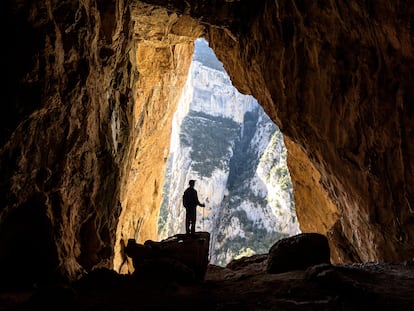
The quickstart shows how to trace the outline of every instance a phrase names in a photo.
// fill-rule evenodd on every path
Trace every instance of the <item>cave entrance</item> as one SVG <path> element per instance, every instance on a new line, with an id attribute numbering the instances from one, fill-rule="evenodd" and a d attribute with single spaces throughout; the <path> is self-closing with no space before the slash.
<path id="1" fill-rule="evenodd" d="M 299 225 L 296 217 L 291 181 L 286 162 L 286 150 L 281 132 L 265 113 L 254 97 L 239 93 L 233 86 L 229 77 L 206 40 L 200 38 L 195 41 L 195 49 L 187 80 L 173 119 L 170 148 L 163 188 L 163 197 L 158 225 L 159 240 L 185 231 L 185 210 L 182 205 L 182 194 L 191 178 L 195 180 L 200 201 L 206 204 L 205 208 L 198 207 L 196 231 L 209 231 L 211 236 L 210 245 L 210 263 L 223 266 L 235 258 L 264 253 L 279 239 L 299 233 Z"/>

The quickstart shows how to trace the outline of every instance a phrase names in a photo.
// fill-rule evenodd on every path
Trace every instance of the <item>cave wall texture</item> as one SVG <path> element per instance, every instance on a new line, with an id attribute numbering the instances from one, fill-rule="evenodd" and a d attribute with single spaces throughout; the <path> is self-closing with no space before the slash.
<path id="1" fill-rule="evenodd" d="M 242 93 L 254 95 L 285 135 L 298 219 L 303 232 L 319 232 L 329 236 L 332 262 L 401 261 L 414 257 L 414 146 L 414 81 L 413 42 L 414 6 L 411 1 L 336 1 L 330 0 L 242 1 L 137 1 L 110 0 L 18 1 L 1 1 L 0 7 L 5 55 L 2 59 L 4 78 L 0 111 L 0 272 L 3 284 L 27 285 L 54 277 L 62 277 L 72 280 L 97 267 L 118 268 L 123 259 L 120 241 L 133 237 L 140 242 L 156 238 L 157 224 L 169 140 L 171 119 L 187 74 L 192 55 L 194 39 L 203 35 L 224 65 L 234 84 Z"/>

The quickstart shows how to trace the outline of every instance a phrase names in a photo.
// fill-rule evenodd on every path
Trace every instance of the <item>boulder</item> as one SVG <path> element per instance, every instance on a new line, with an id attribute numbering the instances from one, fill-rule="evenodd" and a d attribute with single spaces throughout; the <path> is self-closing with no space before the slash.
<path id="1" fill-rule="evenodd" d="M 156 280 L 163 279 L 176 281 L 180 283 L 190 283 L 203 281 L 207 268 L 208 263 L 210 234 L 207 232 L 197 232 L 193 235 L 178 234 L 158 242 L 148 240 L 143 244 L 136 243 L 134 239 L 130 239 L 125 249 L 126 255 L 132 259 L 134 268 L 134 275 L 150 280 Z"/>
<path id="2" fill-rule="evenodd" d="M 267 273 L 280 273 L 295 270 L 304 270 L 311 266 L 325 263 L 330 264 L 330 250 L 328 241 L 325 235 L 317 233 L 302 233 L 297 235 L 279 240 L 270 248 L 268 256 L 267 267 Z"/>

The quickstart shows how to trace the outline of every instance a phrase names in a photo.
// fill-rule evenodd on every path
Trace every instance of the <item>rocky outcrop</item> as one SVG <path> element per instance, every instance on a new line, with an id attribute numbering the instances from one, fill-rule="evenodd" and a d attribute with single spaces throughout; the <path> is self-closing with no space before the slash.
<path id="1" fill-rule="evenodd" d="M 266 269 L 268 273 L 280 273 L 295 270 L 304 270 L 312 266 L 322 264 L 330 264 L 330 252 L 328 240 L 324 235 L 316 233 L 303 233 L 291 237 L 282 239 L 276 242 L 269 250 Z"/>
<path id="2" fill-rule="evenodd" d="M 99 267 L 112 267 L 123 240 L 133 237 L 142 242 L 155 235 L 163 174 L 168 149 L 170 120 L 187 73 L 195 37 L 205 36 L 239 91 L 253 95 L 295 148 L 288 148 L 296 197 L 303 198 L 295 203 L 302 231 L 314 226 L 316 231 L 329 236 L 333 262 L 348 261 L 400 261 L 414 257 L 413 202 L 414 198 L 413 93 L 414 52 L 412 34 L 413 7 L 410 1 L 400 0 L 376 3 L 356 1 L 240 1 L 180 1 L 158 0 L 150 3 L 115 1 L 66 1 L 55 2 L 2 1 L 0 11 L 6 53 L 3 60 L 5 90 L 1 92 L 0 199 L 0 264 L 2 279 L 29 285 L 47 276 L 58 274 L 74 279 L 84 272 Z M 22 244 L 33 246 L 31 261 L 25 266 L 25 255 Z M 312 172 L 309 178 L 301 172 Z"/>
<path id="3" fill-rule="evenodd" d="M 140 281 L 170 280 L 188 284 L 203 282 L 209 260 L 209 252 L 210 234 L 207 232 L 197 232 L 193 235 L 179 234 L 168 238 L 159 242 L 148 240 L 143 244 L 136 243 L 134 239 L 130 239 L 127 244 L 125 250 L 126 255 L 132 259 L 134 268 L 133 275 Z"/>

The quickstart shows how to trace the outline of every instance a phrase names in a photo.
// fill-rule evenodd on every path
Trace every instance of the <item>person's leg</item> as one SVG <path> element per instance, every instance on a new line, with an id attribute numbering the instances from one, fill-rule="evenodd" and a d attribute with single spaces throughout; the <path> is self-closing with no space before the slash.
<path id="1" fill-rule="evenodd" d="M 186 234 L 190 234 L 191 221 L 190 212 L 189 210 L 186 211 L 186 215 L 185 224 Z"/>
<path id="2" fill-rule="evenodd" d="M 192 221 L 191 234 L 193 235 L 195 234 L 196 218 L 196 211 L 194 210 L 193 214 L 192 212 L 192 216 L 191 223 Z"/>

